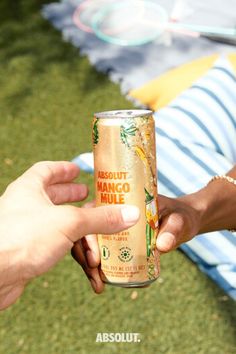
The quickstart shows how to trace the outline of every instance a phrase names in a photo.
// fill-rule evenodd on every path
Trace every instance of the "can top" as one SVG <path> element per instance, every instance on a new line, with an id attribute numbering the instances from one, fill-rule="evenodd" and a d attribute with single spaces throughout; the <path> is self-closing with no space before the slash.
<path id="1" fill-rule="evenodd" d="M 150 110 L 147 110 L 137 109 L 135 110 L 115 110 L 100 112 L 94 114 L 95 117 L 100 119 L 119 118 L 119 119 L 136 118 L 145 116 L 149 116 L 153 114 L 154 113 Z"/>

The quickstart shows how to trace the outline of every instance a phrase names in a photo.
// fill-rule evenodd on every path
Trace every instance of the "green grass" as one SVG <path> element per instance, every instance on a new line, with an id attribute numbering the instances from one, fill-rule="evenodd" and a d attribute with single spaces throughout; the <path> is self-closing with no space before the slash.
<path id="1" fill-rule="evenodd" d="M 162 272 L 161 279 L 148 288 L 138 291 L 137 299 L 131 300 L 132 290 L 108 287 L 103 295 L 97 296 L 93 294 L 79 266 L 68 256 L 55 268 L 47 274 L 33 281 L 27 288 L 24 294 L 16 304 L 0 314 L 0 354 L 7 354 L 109 354 L 113 353 L 142 354 L 236 354 L 236 304 L 219 289 L 181 253 L 177 251 L 161 257 Z M 91 118 L 94 111 L 131 107 L 132 105 L 120 94 L 119 87 L 111 83 L 106 76 L 96 72 L 89 64 L 87 59 L 79 56 L 79 51 L 70 45 L 63 42 L 60 34 L 41 18 L 39 11 L 43 1 L 30 0 L 18 1 L 1 0 L 0 7 L 0 183 L 1 193 L 8 183 L 36 161 L 70 159 L 80 153 L 91 149 Z M 142 339 L 140 343 L 99 344 L 95 342 L 97 332 L 140 332 Z M 83 173 L 80 179 L 88 183 L 93 194 L 93 178 Z"/>

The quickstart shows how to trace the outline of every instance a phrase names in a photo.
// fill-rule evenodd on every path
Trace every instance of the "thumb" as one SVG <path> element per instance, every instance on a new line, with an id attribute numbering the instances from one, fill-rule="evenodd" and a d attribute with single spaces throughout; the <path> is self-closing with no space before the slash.
<path id="1" fill-rule="evenodd" d="M 161 226 L 158 235 L 156 245 L 157 249 L 162 253 L 166 253 L 170 251 L 175 249 L 181 242 L 183 238 L 184 228 L 184 221 L 183 216 L 177 213 L 173 213 L 171 214 L 166 216 L 161 223 Z"/>
<path id="2" fill-rule="evenodd" d="M 112 206 L 104 206 L 93 208 L 79 208 L 72 206 L 60 206 L 60 215 L 58 215 L 58 221 L 60 226 L 60 230 L 73 242 L 75 242 L 79 239 L 89 234 L 111 234 L 119 232 L 132 226 L 138 221 L 140 214 L 139 210 L 136 206 L 126 205 L 116 205 Z"/>

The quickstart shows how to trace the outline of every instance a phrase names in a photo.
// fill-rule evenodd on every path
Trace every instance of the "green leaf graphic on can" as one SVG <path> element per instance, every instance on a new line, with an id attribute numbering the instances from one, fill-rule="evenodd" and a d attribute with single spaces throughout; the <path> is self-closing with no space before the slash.
<path id="1" fill-rule="evenodd" d="M 146 208 L 145 206 L 146 222 L 146 236 L 147 254 L 148 258 L 150 256 L 152 249 L 155 245 L 154 246 L 155 240 L 155 232 L 158 225 L 158 217 L 157 206 L 155 198 L 148 192 L 146 188 L 144 188 L 145 192 L 146 199 L 145 200 Z"/>
<path id="2" fill-rule="evenodd" d="M 132 120 L 126 119 L 123 125 L 121 125 L 120 130 L 120 134 L 121 140 L 126 146 L 130 147 L 129 140 L 130 137 L 135 136 L 135 134 L 137 130 L 137 128 Z"/>
<path id="3" fill-rule="evenodd" d="M 98 123 L 99 119 L 96 119 L 93 126 L 93 135 L 92 133 L 93 137 L 93 144 L 96 145 L 98 143 L 99 139 Z"/>
<path id="4" fill-rule="evenodd" d="M 153 231 L 149 224 L 147 222 L 146 227 L 146 243 L 147 257 L 150 257 L 151 253 L 151 249 L 152 237 Z"/>

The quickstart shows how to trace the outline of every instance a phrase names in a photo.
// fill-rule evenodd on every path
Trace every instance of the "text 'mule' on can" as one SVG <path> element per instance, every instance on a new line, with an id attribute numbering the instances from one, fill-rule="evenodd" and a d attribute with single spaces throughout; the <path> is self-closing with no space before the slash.
<path id="1" fill-rule="evenodd" d="M 155 127 L 152 112 L 148 110 L 123 110 L 96 113 L 93 122 L 93 136 L 96 201 L 97 206 L 116 204 L 125 204 L 134 205 L 139 208 L 141 215 L 137 224 L 122 232 L 111 235 L 98 234 L 98 239 L 101 255 L 101 273 L 103 281 L 110 284 L 125 287 L 141 287 L 154 281 L 159 276 L 159 257 L 156 247 L 156 242 L 158 227 L 157 182 L 155 136 Z"/>

